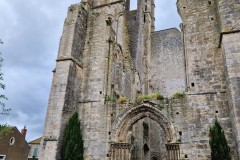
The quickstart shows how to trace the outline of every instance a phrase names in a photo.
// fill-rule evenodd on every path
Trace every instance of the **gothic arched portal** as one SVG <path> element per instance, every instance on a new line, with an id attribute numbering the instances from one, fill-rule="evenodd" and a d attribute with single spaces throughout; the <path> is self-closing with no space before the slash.
<path id="1" fill-rule="evenodd" d="M 120 154 L 124 152 L 124 157 L 127 157 L 132 160 L 148 159 L 155 160 L 157 157 L 157 160 L 165 160 L 168 154 L 166 145 L 175 143 L 177 138 L 175 133 L 174 128 L 169 119 L 161 112 L 159 108 L 147 103 L 145 103 L 140 105 L 130 108 L 126 110 L 121 114 L 118 117 L 113 125 L 111 135 L 111 140 L 113 143 L 111 148 L 118 148 L 118 150 L 112 150 L 112 155 L 117 156 L 116 153 Z M 126 148 L 126 144 L 128 144 L 128 148 Z M 118 147 L 122 145 L 124 147 Z M 126 149 L 130 149 L 127 152 Z M 130 155 L 128 156 L 126 154 L 126 153 Z"/>
<path id="2" fill-rule="evenodd" d="M 165 132 L 168 143 L 172 143 L 176 142 L 177 137 L 176 136 L 173 125 L 172 125 L 170 120 L 160 111 L 160 109 L 150 104 L 145 103 L 128 109 L 118 116 L 117 120 L 114 123 L 112 127 L 111 138 L 112 141 L 117 142 L 127 143 L 128 136 L 127 138 L 127 136 L 129 131 L 131 131 L 134 124 L 135 124 L 140 120 L 145 119 L 143 118 L 148 118 L 156 122 L 163 130 Z"/>

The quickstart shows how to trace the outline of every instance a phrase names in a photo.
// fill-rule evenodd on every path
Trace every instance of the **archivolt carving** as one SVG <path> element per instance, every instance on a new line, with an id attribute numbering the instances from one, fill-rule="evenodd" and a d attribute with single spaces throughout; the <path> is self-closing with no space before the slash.
<path id="1" fill-rule="evenodd" d="M 149 104 L 141 104 L 141 105 L 131 108 L 128 109 L 120 115 L 119 116 L 113 125 L 112 129 L 111 140 L 115 142 L 127 143 L 127 135 L 129 131 L 131 131 L 133 125 L 140 120 L 146 117 L 147 117 L 157 122 L 162 128 L 166 134 L 168 142 L 168 143 L 172 143 L 176 141 L 176 139 L 173 125 L 171 123 L 161 112 L 158 108 L 153 106 Z"/>

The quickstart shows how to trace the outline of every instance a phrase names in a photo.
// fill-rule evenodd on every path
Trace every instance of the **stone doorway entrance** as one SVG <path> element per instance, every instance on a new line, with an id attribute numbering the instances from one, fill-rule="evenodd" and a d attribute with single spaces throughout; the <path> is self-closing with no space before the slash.
<path id="1" fill-rule="evenodd" d="M 153 159 L 162 160 L 166 160 L 167 156 L 166 147 L 165 143 L 166 144 L 168 143 L 166 138 L 166 134 L 162 128 L 158 123 L 151 119 L 147 117 L 140 120 L 134 124 L 131 131 L 129 131 L 128 136 L 129 134 L 128 140 L 128 144 L 129 142 L 132 146 L 131 151 L 131 160 L 148 160 Z"/>
<path id="2" fill-rule="evenodd" d="M 179 145 L 173 145 L 177 138 L 173 127 L 171 123 L 160 110 L 159 108 L 155 107 L 150 104 L 144 104 L 128 109 L 119 116 L 113 126 L 111 134 L 111 142 L 113 142 L 111 145 L 109 154 L 110 160 L 176 160 L 180 159 L 180 149 Z"/>

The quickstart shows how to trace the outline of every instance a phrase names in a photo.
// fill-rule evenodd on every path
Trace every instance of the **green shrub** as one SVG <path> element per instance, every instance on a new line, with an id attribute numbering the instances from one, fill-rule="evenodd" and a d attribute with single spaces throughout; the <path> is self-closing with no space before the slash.
<path id="1" fill-rule="evenodd" d="M 186 94 L 185 93 L 181 93 L 177 92 L 178 93 L 174 93 L 173 96 L 175 98 L 185 98 L 186 96 Z"/>

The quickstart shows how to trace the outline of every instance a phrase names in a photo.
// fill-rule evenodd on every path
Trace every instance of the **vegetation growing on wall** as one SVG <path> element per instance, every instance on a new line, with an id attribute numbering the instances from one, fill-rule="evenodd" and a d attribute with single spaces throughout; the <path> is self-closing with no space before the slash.
<path id="1" fill-rule="evenodd" d="M 226 137 L 225 136 L 224 131 L 221 126 L 217 119 L 216 119 L 214 124 L 210 129 L 210 139 L 209 143 L 211 148 L 211 159 L 214 160 L 231 160 L 230 151 L 230 149 L 227 143 Z"/>
<path id="2" fill-rule="evenodd" d="M 105 96 L 105 101 L 108 102 L 116 102 L 122 104 L 126 103 L 130 101 L 130 99 L 126 98 L 128 97 L 122 96 L 121 95 L 118 99 L 116 96 Z"/>
<path id="3" fill-rule="evenodd" d="M 63 160 L 83 160 L 84 148 L 83 140 L 81 131 L 80 126 L 80 122 L 78 117 L 78 113 L 75 113 L 70 119 L 66 127 L 64 134 L 64 138 L 62 150 L 62 156 Z"/>
<path id="4" fill-rule="evenodd" d="M 113 96 L 105 96 L 105 101 L 112 102 L 116 102 L 117 101 L 117 97 Z"/>
<path id="5" fill-rule="evenodd" d="M 161 94 L 157 93 L 152 93 L 154 94 L 146 95 L 142 95 L 137 97 L 136 102 L 139 103 L 140 103 L 144 100 L 164 100 L 164 98 Z"/>
<path id="6" fill-rule="evenodd" d="M 122 96 L 121 95 L 117 101 L 118 103 L 123 104 L 128 102 L 130 100 L 126 97 Z"/>
<path id="7" fill-rule="evenodd" d="M 177 92 L 173 94 L 173 98 L 185 98 L 186 96 L 186 94 L 185 93 L 181 93 Z"/>

